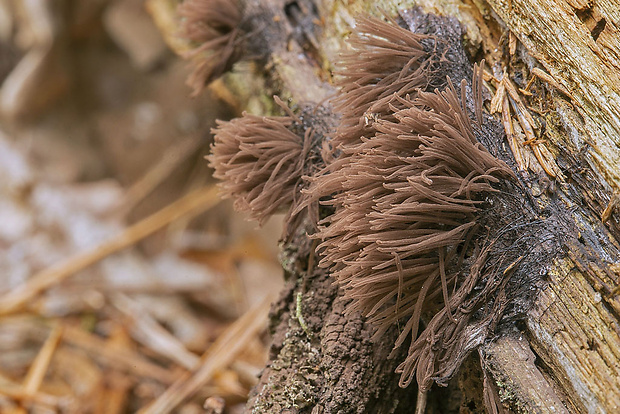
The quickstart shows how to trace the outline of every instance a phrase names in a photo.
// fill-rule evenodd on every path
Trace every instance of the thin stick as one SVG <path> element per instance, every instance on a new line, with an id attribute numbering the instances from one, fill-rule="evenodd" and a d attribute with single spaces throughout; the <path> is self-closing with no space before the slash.
<path id="1" fill-rule="evenodd" d="M 609 203 L 604 210 L 601 215 L 601 221 L 604 223 L 608 221 L 611 217 L 612 213 L 616 210 L 620 208 L 620 193 L 615 193 L 611 198 Z"/>
<path id="2" fill-rule="evenodd" d="M 570 98 L 574 102 L 576 102 L 575 98 L 572 95 L 565 87 L 561 85 L 549 74 L 538 68 L 532 68 L 532 74 L 536 76 L 550 85 L 566 96 Z"/>
<path id="3" fill-rule="evenodd" d="M 150 235 L 181 217 L 189 214 L 196 215 L 216 205 L 219 200 L 215 186 L 208 186 L 190 193 L 148 217 L 131 226 L 118 236 L 95 247 L 80 253 L 62 262 L 41 271 L 33 276 L 24 284 L 8 292 L 0 298 L 0 315 L 5 315 L 20 310 L 25 303 L 30 301 L 43 291 L 112 254 L 130 246 Z"/>
<path id="4" fill-rule="evenodd" d="M 262 303 L 247 312 L 230 326 L 204 354 L 200 366 L 193 372 L 185 374 L 174 383 L 158 398 L 152 404 L 137 413 L 142 414 L 165 414 L 170 412 L 185 399 L 197 391 L 207 383 L 217 371 L 222 369 L 229 365 L 248 343 L 251 338 L 265 326 L 267 320 L 269 305 L 272 299 L 268 296 Z"/>
<path id="5" fill-rule="evenodd" d="M 558 177 L 561 173 L 555 162 L 551 157 L 543 142 L 537 139 L 533 129 L 534 122 L 532 117 L 519 96 L 515 87 L 508 78 L 504 78 L 506 82 L 505 86 L 510 98 L 510 102 L 527 139 L 522 145 L 529 145 L 533 151 L 536 158 L 541 166 L 547 174 L 553 178 Z M 545 148 L 544 151 L 540 148 Z"/>
<path id="6" fill-rule="evenodd" d="M 502 112 L 502 103 L 504 99 L 506 91 L 505 88 L 505 82 L 503 78 L 499 83 L 496 91 L 491 101 L 490 108 L 490 113 L 493 114 L 498 112 Z M 504 78 L 508 75 L 504 74 Z"/>
<path id="7" fill-rule="evenodd" d="M 509 32 L 509 52 L 512 57 L 516 52 L 517 44 L 517 38 L 513 32 Z"/>
<path id="8" fill-rule="evenodd" d="M 134 300 L 125 295 L 119 293 L 112 296 L 112 303 L 129 319 L 134 338 L 148 348 L 162 356 L 175 362 L 185 368 L 191 370 L 197 367 L 199 363 L 199 357 L 187 350 L 181 341 L 168 331 L 155 320 L 147 310 Z"/>
<path id="9" fill-rule="evenodd" d="M 151 168 L 126 191 L 122 206 L 119 210 L 119 215 L 124 216 L 168 177 L 178 166 L 183 161 L 192 153 L 197 150 L 201 140 L 196 136 L 192 136 L 179 143 L 172 148 Z"/>
<path id="10" fill-rule="evenodd" d="M 33 362 L 27 374 L 22 386 L 25 393 L 30 395 L 37 392 L 43 380 L 55 351 L 60 341 L 62 334 L 62 329 L 60 325 L 57 325 L 52 331 Z"/>
<path id="11" fill-rule="evenodd" d="M 55 350 L 56 350 L 62 334 L 62 329 L 58 324 L 51 332 L 30 367 L 25 378 L 21 388 L 25 396 L 35 395 L 38 391 L 41 384 L 45 376 Z M 28 411 L 21 400 L 20 402 L 21 406 L 12 411 L 15 414 L 27 414 Z"/>
<path id="12" fill-rule="evenodd" d="M 507 138 L 508 142 L 513 154 L 516 162 L 520 170 L 527 171 L 527 164 L 524 157 L 522 147 L 516 139 L 512 122 L 512 118 L 510 113 L 509 100 L 508 96 L 504 94 L 502 102 L 502 120 L 504 128 Z"/>
<path id="13" fill-rule="evenodd" d="M 175 378 L 170 371 L 151 362 L 146 359 L 139 353 L 126 349 L 116 349 L 112 347 L 104 340 L 94 335 L 80 329 L 69 326 L 65 326 L 63 330 L 63 340 L 73 345 L 86 351 L 104 364 L 110 366 L 120 368 L 139 377 L 144 377 L 153 379 L 164 384 L 169 384 L 173 382 Z"/>

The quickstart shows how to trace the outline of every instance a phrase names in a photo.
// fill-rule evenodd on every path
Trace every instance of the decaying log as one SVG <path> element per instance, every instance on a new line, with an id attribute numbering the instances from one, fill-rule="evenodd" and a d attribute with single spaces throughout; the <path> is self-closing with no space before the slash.
<path id="1" fill-rule="evenodd" d="M 489 4 L 509 30 L 522 42 L 526 53 L 536 59 L 560 85 L 570 92 L 570 105 L 561 93 L 553 92 L 546 117 L 548 131 L 545 136 L 555 148 L 557 161 L 568 172 L 566 182 L 559 185 L 557 197 L 561 199 L 577 232 L 567 242 L 565 256 L 557 259 L 549 273 L 549 284 L 540 294 L 526 320 L 531 346 L 541 360 L 545 370 L 565 396 L 565 401 L 571 412 L 617 412 L 620 408 L 620 362 L 618 276 L 618 218 L 604 217 L 604 212 L 619 192 L 620 154 L 619 140 L 620 134 L 620 90 L 618 57 L 620 49 L 619 8 L 611 2 L 516 1 L 508 2 L 490 0 Z"/>
<path id="2" fill-rule="evenodd" d="M 482 390 L 495 396 L 495 409 L 529 413 L 567 412 L 604 413 L 620 412 L 620 304 L 618 282 L 620 275 L 620 209 L 617 200 L 620 189 L 620 13 L 613 1 L 549 0 L 422 0 L 413 2 L 369 1 L 338 2 L 327 0 L 246 0 L 243 23 L 249 30 L 248 50 L 258 51 L 255 77 L 266 80 L 254 95 L 277 93 L 297 105 L 320 104 L 337 92 L 330 84 L 330 72 L 358 13 L 401 15 L 404 21 L 416 5 L 433 14 L 458 20 L 464 29 L 463 45 L 473 59 L 487 58 L 489 89 L 495 93 L 505 75 L 512 94 L 505 96 L 504 112 L 513 104 L 513 120 L 503 112 L 512 132 L 528 136 L 522 119 L 530 120 L 535 139 L 519 146 L 530 166 L 515 162 L 508 141 L 484 141 L 511 165 L 519 177 L 519 184 L 505 188 L 517 202 L 505 208 L 537 224 L 526 240 L 533 245 L 514 244 L 526 258 L 515 273 L 508 292 L 512 307 L 493 335 L 485 335 L 479 350 L 483 373 L 475 353 L 464 362 L 461 372 L 445 389 L 434 387 L 428 397 L 427 412 L 484 412 Z M 400 390 L 394 370 L 405 353 L 401 349 L 393 359 L 387 359 L 399 329 L 395 327 L 376 343 L 370 340 L 373 330 L 359 315 L 344 313 L 346 303 L 327 271 L 316 267 L 315 246 L 305 233 L 312 230 L 308 221 L 283 248 L 282 262 L 289 282 L 272 309 L 273 344 L 269 361 L 248 403 L 247 413 L 375 413 L 414 412 L 416 397 L 415 385 Z M 241 107 L 251 100 L 250 81 L 232 73 L 225 82 L 232 91 L 246 91 Z M 338 121 L 326 115 L 325 133 Z"/>
<path id="3" fill-rule="evenodd" d="M 512 399 L 512 403 L 530 413 L 543 413 L 547 412 L 566 413 L 570 412 L 564 405 L 550 384 L 535 365 L 536 356 L 532 351 L 526 339 L 521 333 L 515 332 L 515 335 L 507 334 L 501 336 L 494 341 L 481 347 L 481 353 L 484 366 L 488 373 L 492 374 L 496 384 L 502 384 L 501 390 L 504 394 L 498 397 Z M 509 397 L 505 392 L 511 392 Z"/>

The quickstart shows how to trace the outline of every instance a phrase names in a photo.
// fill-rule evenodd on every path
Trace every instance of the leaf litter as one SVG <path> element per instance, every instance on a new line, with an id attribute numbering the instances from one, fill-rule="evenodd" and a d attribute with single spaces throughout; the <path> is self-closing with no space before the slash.
<path id="1" fill-rule="evenodd" d="M 164 42 L 149 35 L 158 32 L 138 0 L 131 6 L 99 1 L 86 4 L 34 2 L 22 10 L 8 9 L 9 17 L 1 22 L 0 48 L 3 58 L 0 93 L 3 99 L 0 128 L 0 297 L 0 413 L 99 413 L 160 412 L 205 413 L 205 400 L 223 402 L 225 413 L 239 413 L 267 357 L 266 330 L 268 305 L 281 284 L 281 272 L 272 249 L 282 230 L 272 220 L 258 231 L 219 199 L 204 160 L 215 118 L 229 118 L 231 110 L 207 92 L 194 100 L 184 82 L 189 70 L 161 46 Z M 136 23 L 133 31 L 121 30 L 127 18 Z M 35 62 L 31 56 L 44 56 Z"/>

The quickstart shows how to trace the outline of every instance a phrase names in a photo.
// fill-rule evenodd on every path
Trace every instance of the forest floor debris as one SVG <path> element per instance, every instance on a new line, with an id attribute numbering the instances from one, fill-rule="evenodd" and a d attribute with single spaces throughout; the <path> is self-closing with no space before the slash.
<path id="1" fill-rule="evenodd" d="M 6 19 L 0 19 L 0 96 L 13 96 L 0 116 L 0 377 L 0 413 L 103 413 L 158 412 L 206 413 L 216 401 L 225 414 L 242 412 L 246 397 L 267 357 L 266 317 L 270 300 L 283 283 L 275 252 L 281 229 L 277 217 L 258 231 L 225 202 L 220 202 L 205 159 L 215 118 L 228 118 L 233 109 L 208 93 L 193 100 L 184 82 L 190 70 L 174 54 L 160 50 L 163 41 L 155 39 L 149 59 L 134 55 L 130 47 L 159 32 L 138 0 L 122 7 L 116 1 L 30 3 L 28 7 L 7 7 Z M 57 45 L 45 50 L 47 58 L 64 75 L 61 89 L 35 75 L 45 68 L 27 72 L 23 60 L 47 44 Z M 116 28 L 126 17 L 124 7 L 140 18 L 140 24 L 119 34 Z M 50 30 L 42 32 L 28 22 L 41 19 Z"/>

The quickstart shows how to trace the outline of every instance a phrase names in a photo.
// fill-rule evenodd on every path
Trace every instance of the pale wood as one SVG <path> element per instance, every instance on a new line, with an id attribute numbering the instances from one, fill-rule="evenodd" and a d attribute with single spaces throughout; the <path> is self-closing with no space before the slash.
<path id="1" fill-rule="evenodd" d="M 620 188 L 620 107 L 620 68 L 618 58 L 620 54 L 620 32 L 615 24 L 620 24 L 620 9 L 617 2 L 610 0 L 604 0 L 596 3 L 597 10 L 606 17 L 606 27 L 597 40 L 593 39 L 587 26 L 581 22 L 573 8 L 563 0 L 489 0 L 489 4 L 507 26 L 525 46 L 530 54 L 538 60 L 552 76 L 574 96 L 577 106 L 577 110 L 584 120 L 580 140 L 582 144 L 590 144 L 594 167 L 600 170 L 611 188 L 617 192 Z"/>
<path id="2" fill-rule="evenodd" d="M 577 15 L 577 9 L 590 7 L 581 3 L 571 5 L 561 0 L 490 0 L 489 4 L 510 30 L 556 81 L 570 92 L 574 109 L 560 98 L 556 99 L 559 115 L 572 134 L 549 133 L 552 142 L 576 151 L 584 150 L 592 173 L 603 191 L 591 195 L 603 208 L 620 188 L 620 69 L 618 58 L 620 47 L 620 9 L 615 1 L 587 2 L 594 5 L 589 11 L 594 17 L 606 17 L 606 27 L 595 41 L 589 28 Z M 597 245 L 585 242 L 586 246 L 568 245 L 569 255 L 557 261 L 550 272 L 550 284 L 540 295 L 527 320 L 532 347 L 545 363 L 549 373 L 566 395 L 567 404 L 576 412 L 599 413 L 620 412 L 620 326 L 618 322 L 620 303 L 613 291 L 618 282 L 618 274 L 608 265 L 618 263 L 617 241 L 607 234 L 608 239 Z M 603 232 L 598 210 L 581 215 L 577 212 L 573 217 L 577 226 Z M 566 199 L 567 209 L 574 208 L 578 201 Z"/>
<path id="3" fill-rule="evenodd" d="M 535 306 L 528 315 L 527 324 L 532 336 L 531 345 L 548 367 L 551 374 L 567 395 L 569 402 L 578 412 L 597 413 L 609 413 L 620 412 L 620 341 L 619 337 L 620 327 L 617 319 L 604 304 L 600 296 L 580 271 L 570 271 L 572 264 L 569 259 L 558 263 L 548 288 L 541 292 Z"/>
<path id="4" fill-rule="evenodd" d="M 513 393 L 509 397 L 514 399 L 517 405 L 525 409 L 532 414 L 543 414 L 548 413 L 567 414 L 571 412 L 566 408 L 549 383 L 537 368 L 535 364 L 536 355 L 532 352 L 526 338 L 519 332 L 512 336 L 504 336 L 492 343 L 482 346 L 481 351 L 484 367 L 494 374 L 496 382 L 504 385 L 501 389 L 504 393 L 508 390 Z M 510 399 L 505 394 L 504 399 Z"/>

